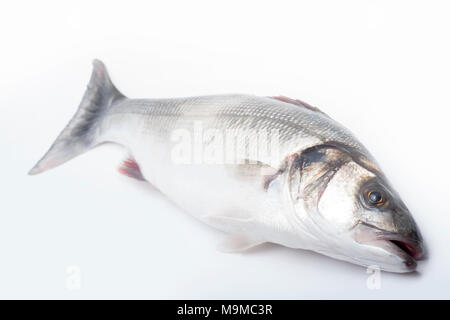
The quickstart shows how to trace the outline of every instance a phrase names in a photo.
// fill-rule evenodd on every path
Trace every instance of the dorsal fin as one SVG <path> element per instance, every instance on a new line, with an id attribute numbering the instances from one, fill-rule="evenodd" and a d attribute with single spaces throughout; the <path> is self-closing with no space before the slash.
<path id="1" fill-rule="evenodd" d="M 270 98 L 287 103 L 288 103 L 303 107 L 312 111 L 318 112 L 323 114 L 327 116 L 326 114 L 316 107 L 312 106 L 309 104 L 298 99 L 294 99 L 284 96 L 271 96 L 273 97 L 268 97 Z"/>

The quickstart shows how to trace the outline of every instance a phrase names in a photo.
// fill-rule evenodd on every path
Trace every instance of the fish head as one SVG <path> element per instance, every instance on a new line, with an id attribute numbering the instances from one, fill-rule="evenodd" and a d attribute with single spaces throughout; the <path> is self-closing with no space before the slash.
<path id="1" fill-rule="evenodd" d="M 313 250 L 335 258 L 366 266 L 376 266 L 383 270 L 394 272 L 410 272 L 415 270 L 419 259 L 423 259 L 425 251 L 422 236 L 412 216 L 397 192 L 392 187 L 374 161 L 358 152 L 333 145 L 325 145 L 312 148 L 301 153 L 292 161 L 287 180 L 289 198 L 294 209 L 295 222 L 300 232 L 307 232 L 314 243 Z"/>

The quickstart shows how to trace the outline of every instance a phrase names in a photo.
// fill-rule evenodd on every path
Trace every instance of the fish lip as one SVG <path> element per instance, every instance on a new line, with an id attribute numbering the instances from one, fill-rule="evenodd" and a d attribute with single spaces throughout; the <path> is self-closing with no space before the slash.
<path id="1" fill-rule="evenodd" d="M 405 269 L 408 273 L 416 270 L 417 266 L 417 260 L 405 250 L 393 242 L 389 239 L 375 239 L 370 241 L 360 242 L 360 243 L 380 248 L 401 259 Z"/>
<path id="2" fill-rule="evenodd" d="M 399 233 L 390 232 L 364 222 L 359 223 L 374 231 L 375 231 L 370 239 L 360 240 L 358 242 L 369 245 L 379 247 L 389 252 L 402 259 L 405 266 L 408 271 L 414 271 L 417 266 L 417 261 L 426 258 L 424 246 L 420 236 L 416 237 L 406 236 Z"/>
<path id="3" fill-rule="evenodd" d="M 407 236 L 402 235 L 389 232 L 383 232 L 377 235 L 377 240 L 381 240 L 388 241 L 394 245 L 400 250 L 407 255 L 415 260 L 420 260 L 424 259 L 425 255 L 425 251 L 422 242 Z"/>

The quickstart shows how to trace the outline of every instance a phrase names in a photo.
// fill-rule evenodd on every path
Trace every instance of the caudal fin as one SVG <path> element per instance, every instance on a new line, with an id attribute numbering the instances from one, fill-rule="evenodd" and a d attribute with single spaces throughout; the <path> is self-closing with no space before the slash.
<path id="1" fill-rule="evenodd" d="M 102 117 L 115 100 L 126 98 L 115 87 L 110 79 L 105 66 L 100 60 L 93 60 L 93 71 L 88 85 L 78 110 L 47 152 L 42 158 L 29 172 L 30 175 L 38 174 L 47 170 L 55 167 L 85 152 L 99 143 L 96 130 Z"/>

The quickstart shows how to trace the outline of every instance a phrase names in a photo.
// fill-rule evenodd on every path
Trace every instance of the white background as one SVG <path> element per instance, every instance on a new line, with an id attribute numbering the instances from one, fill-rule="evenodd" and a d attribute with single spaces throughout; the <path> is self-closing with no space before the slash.
<path id="1" fill-rule="evenodd" d="M 375 298 L 450 298 L 449 134 L 450 82 L 449 1 L 247 1 L 78 1 L 13 1 L 0 4 L 0 139 L 2 166 L 0 184 L 0 298 Z M 418 273 L 406 275 L 382 273 L 380 290 L 369 290 L 366 285 L 368 275 L 363 268 L 311 253 L 270 245 L 245 254 L 224 254 L 215 249 L 222 234 L 203 225 L 173 206 L 169 201 L 143 184 L 118 174 L 116 169 L 122 158 L 122 150 L 111 147 L 100 147 L 42 175 L 28 177 L 27 172 L 43 154 L 76 110 L 90 75 L 92 58 L 100 58 L 105 62 L 117 87 L 129 97 L 170 97 L 225 93 L 246 93 L 262 95 L 284 95 L 303 100 L 317 106 L 352 130 L 376 157 L 412 212 L 421 229 L 430 250 L 430 259 L 421 265 Z"/>

